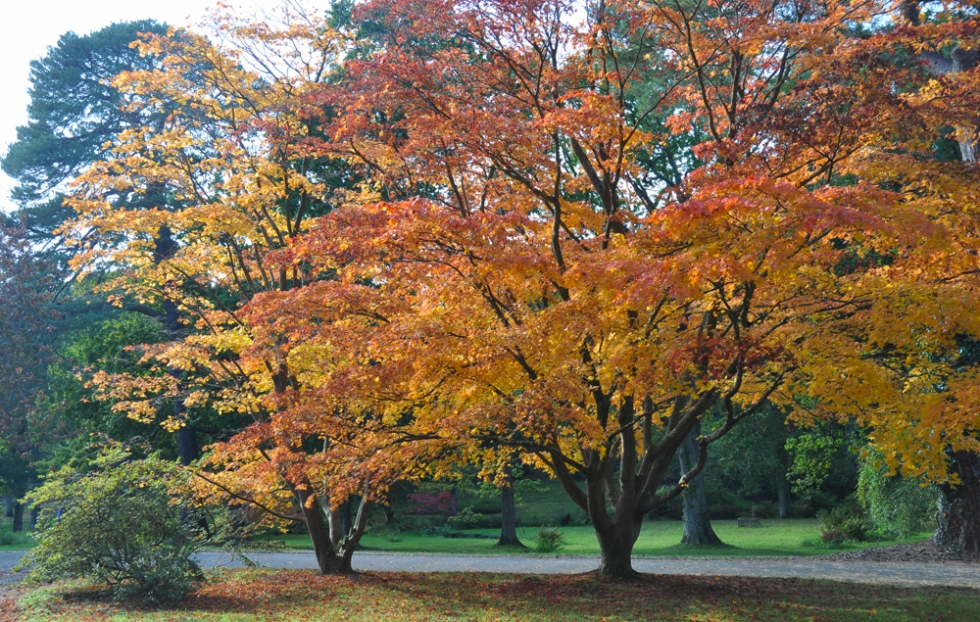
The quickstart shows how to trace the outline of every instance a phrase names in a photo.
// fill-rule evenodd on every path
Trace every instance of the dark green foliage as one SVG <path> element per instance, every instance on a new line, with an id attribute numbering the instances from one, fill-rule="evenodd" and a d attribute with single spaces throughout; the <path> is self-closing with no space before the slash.
<path id="1" fill-rule="evenodd" d="M 123 71 L 152 68 L 152 60 L 141 56 L 128 45 L 143 33 L 165 33 L 166 26 L 151 20 L 117 23 L 85 36 L 70 32 L 62 35 L 56 46 L 49 47 L 46 56 L 31 62 L 29 120 L 28 125 L 17 128 L 17 139 L 2 160 L 2 169 L 19 182 L 12 195 L 21 206 L 34 206 L 52 220 L 44 226 L 61 223 L 66 216 L 57 193 L 60 186 L 103 156 L 105 143 L 112 140 L 124 129 L 140 125 L 146 121 L 140 111 L 123 112 L 120 108 L 125 100 L 108 81 Z"/>
<path id="2" fill-rule="evenodd" d="M 42 508 L 36 535 L 38 545 L 30 554 L 25 565 L 33 563 L 29 579 L 38 583 L 62 579 L 83 578 L 107 587 L 116 598 L 139 596 L 149 601 L 162 601 L 182 598 L 203 576 L 191 556 L 203 541 L 196 527 L 186 517 L 195 513 L 173 490 L 186 484 L 187 475 L 173 463 L 152 456 L 140 461 L 130 460 L 127 453 L 115 449 L 101 456 L 92 472 L 80 472 L 66 467 L 50 476 L 45 484 L 28 495 L 27 501 Z"/>

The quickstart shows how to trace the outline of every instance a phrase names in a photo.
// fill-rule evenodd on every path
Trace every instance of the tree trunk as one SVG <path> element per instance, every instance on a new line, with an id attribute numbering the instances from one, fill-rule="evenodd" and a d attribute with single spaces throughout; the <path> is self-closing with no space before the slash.
<path id="1" fill-rule="evenodd" d="M 506 484 L 500 489 L 502 505 L 502 524 L 500 537 L 498 543 L 499 546 L 516 546 L 524 548 L 517 535 L 517 518 L 516 511 L 515 492 L 513 486 L 513 477 L 508 473 Z"/>
<path id="2" fill-rule="evenodd" d="M 682 544 L 699 546 L 716 545 L 721 544 L 721 540 L 715 533 L 710 523 L 706 493 L 704 485 L 704 472 L 701 471 L 683 493 L 683 530 Z M 678 451 L 682 473 L 692 469 L 697 462 L 699 451 L 698 438 L 701 432 L 700 420 L 687 436 Z"/>
<path id="3" fill-rule="evenodd" d="M 785 519 L 790 517 L 791 511 L 791 493 L 789 480 L 785 471 L 781 470 L 779 474 L 778 489 L 778 510 L 780 519 Z"/>
<path id="4" fill-rule="evenodd" d="M 5 517 L 9 518 L 13 516 L 14 510 L 14 504 L 15 500 L 13 494 L 9 494 L 4 496 L 5 512 Z"/>
<path id="5" fill-rule="evenodd" d="M 40 507 L 35 506 L 30 509 L 30 522 L 32 530 L 36 527 L 40 512 Z"/>
<path id="6" fill-rule="evenodd" d="M 19 532 L 23 531 L 23 520 L 24 508 L 23 504 L 19 503 L 14 503 L 12 532 Z"/>
<path id="7" fill-rule="evenodd" d="M 616 524 L 614 529 L 607 533 L 596 531 L 600 546 L 600 565 L 598 569 L 599 574 L 616 579 L 630 578 L 638 573 L 631 566 L 632 550 L 640 531 L 640 524 L 620 525 Z"/>
<path id="8" fill-rule="evenodd" d="M 352 523 L 349 531 L 344 531 L 341 525 L 343 512 L 326 506 L 326 500 L 309 492 L 312 487 L 307 486 L 303 490 L 293 487 L 293 491 L 302 509 L 303 516 L 313 545 L 318 566 L 322 574 L 343 574 L 352 573 L 352 557 L 366 528 L 368 515 L 371 505 L 366 496 L 362 497 L 357 514 Z"/>
<path id="9" fill-rule="evenodd" d="M 199 457 L 199 445 L 196 436 L 196 430 L 195 426 L 185 422 L 185 424 L 177 430 L 177 450 L 180 461 L 183 466 L 188 466 Z M 175 413 L 182 411 L 182 403 L 178 406 L 179 398 L 175 398 L 174 403 L 174 407 Z"/>
<path id="10" fill-rule="evenodd" d="M 954 487 L 942 486 L 937 515 L 937 530 L 933 539 L 939 547 L 947 551 L 976 553 L 980 552 L 980 455 L 966 451 L 958 451 L 953 454 L 951 468 L 960 477 L 960 484 Z"/>
<path id="11" fill-rule="evenodd" d="M 180 396 L 175 396 L 172 401 L 173 413 L 173 419 L 184 423 L 177 431 L 177 452 L 182 465 L 187 466 L 199 457 L 199 446 L 197 440 L 195 427 L 187 420 L 185 403 Z M 177 243 L 173 240 L 170 228 L 165 225 L 160 227 L 155 241 L 154 256 L 154 263 L 158 264 L 175 256 L 178 249 Z M 169 341 L 181 340 L 180 313 L 177 303 L 173 300 L 165 298 L 163 302 L 163 320 Z M 171 367 L 167 372 L 175 378 L 180 378 L 182 371 Z"/>
<path id="12" fill-rule="evenodd" d="M 779 468 L 777 487 L 779 514 L 780 519 L 790 518 L 791 510 L 791 488 L 788 476 L 789 457 L 784 444 L 780 443 L 777 447 L 777 456 Z"/>

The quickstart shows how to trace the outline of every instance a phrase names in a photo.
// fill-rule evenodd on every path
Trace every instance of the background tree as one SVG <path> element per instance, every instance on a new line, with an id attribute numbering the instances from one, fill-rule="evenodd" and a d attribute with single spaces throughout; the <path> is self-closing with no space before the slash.
<path id="1" fill-rule="evenodd" d="M 45 57 L 31 62 L 28 116 L 28 125 L 17 128 L 17 140 L 11 145 L 0 163 L 5 173 L 18 181 L 12 195 L 21 212 L 26 232 L 33 242 L 65 251 L 60 234 L 55 232 L 74 214 L 63 202 L 68 183 L 95 162 L 107 156 L 106 148 L 122 130 L 142 125 L 146 120 L 140 111 L 123 111 L 123 97 L 109 82 L 120 72 L 150 67 L 153 61 L 129 46 L 142 33 L 165 33 L 166 25 L 150 20 L 113 24 L 86 36 L 70 32 L 61 36 L 57 44 L 49 48 Z"/>
<path id="2" fill-rule="evenodd" d="M 35 254 L 22 228 L 12 228 L 5 218 L 0 233 L 0 297 L 4 308 L 0 318 L 0 409 L 0 482 L 5 491 L 18 499 L 30 489 L 36 478 L 34 467 L 42 446 L 56 436 L 58 429 L 42 425 L 46 413 L 36 408 L 39 402 L 47 365 L 54 360 L 54 344 L 58 313 L 50 301 L 58 283 L 50 264 Z M 13 531 L 21 531 L 23 524 L 23 505 L 15 503 Z"/>
<path id="3" fill-rule="evenodd" d="M 269 291 L 288 291 L 303 284 L 305 276 L 298 266 L 277 265 L 273 258 L 306 230 L 307 219 L 330 210 L 335 195 L 343 197 L 352 179 L 346 167 L 318 149 L 329 110 L 323 99 L 346 42 L 326 19 L 289 1 L 266 23 L 254 23 L 220 10 L 207 23 L 212 38 L 179 30 L 145 40 L 138 48 L 155 62 L 152 69 L 121 74 L 113 84 L 124 94 L 128 107 L 166 120 L 162 127 L 148 123 L 121 133 L 111 156 L 82 175 L 71 203 L 79 213 L 74 231 L 94 231 L 93 242 L 77 262 L 107 263 L 120 269 L 109 284 L 122 304 L 147 306 L 166 318 L 184 314 L 167 342 L 147 348 L 144 360 L 169 373 L 146 376 L 100 374 L 93 381 L 117 411 L 139 419 L 151 419 L 166 401 L 179 406 L 164 424 L 183 432 L 203 409 L 249 419 L 253 425 L 232 427 L 208 458 L 217 471 L 199 475 L 218 488 L 234 503 L 251 503 L 264 510 L 270 520 L 306 523 L 323 572 L 350 571 L 350 557 L 363 530 L 372 496 L 361 482 L 356 488 L 362 504 L 355 523 L 342 529 L 339 506 L 352 492 L 334 485 L 321 468 L 334 437 L 315 424 L 298 426 L 277 416 L 289 399 L 287 394 L 304 385 L 306 369 L 293 369 L 281 343 L 247 358 L 254 336 L 240 309 L 255 297 Z"/>

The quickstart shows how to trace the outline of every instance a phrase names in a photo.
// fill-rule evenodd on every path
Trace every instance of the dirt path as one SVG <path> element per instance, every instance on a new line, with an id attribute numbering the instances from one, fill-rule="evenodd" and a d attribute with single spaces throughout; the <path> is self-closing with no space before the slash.
<path id="1" fill-rule="evenodd" d="M 883 562 L 810 558 L 634 558 L 634 568 L 643 573 L 668 574 L 802 578 L 914 586 L 938 585 L 980 588 L 980 566 L 962 562 L 929 563 L 913 562 Z M 374 553 L 364 552 L 354 556 L 355 570 L 413 572 L 485 572 L 550 574 L 587 572 L 597 566 L 597 559 L 592 557 L 484 556 Z M 315 560 L 311 552 L 263 552 L 251 554 L 251 559 L 262 566 L 278 568 L 316 568 Z M 201 552 L 198 557 L 204 567 L 242 567 L 240 562 L 221 552 Z M 15 579 L 8 572 L 20 558 L 23 552 L 0 552 L 0 592 L 5 582 Z"/>

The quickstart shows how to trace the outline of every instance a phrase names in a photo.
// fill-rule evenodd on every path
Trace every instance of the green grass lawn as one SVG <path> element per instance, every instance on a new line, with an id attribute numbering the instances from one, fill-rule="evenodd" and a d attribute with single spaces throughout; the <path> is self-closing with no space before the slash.
<path id="1" fill-rule="evenodd" d="M 589 621 L 624 622 L 629 620 L 739 622 L 752 620 L 842 622 L 874 621 L 895 622 L 974 622 L 980 618 L 980 591 L 956 588 L 926 588 L 916 589 L 803 580 L 681 576 L 645 576 L 633 582 L 613 582 L 590 575 L 554 576 L 498 575 L 483 573 L 426 574 L 394 573 L 368 573 L 347 577 L 322 577 L 311 571 L 268 571 L 248 570 L 216 572 L 211 582 L 175 605 L 146 608 L 135 602 L 112 603 L 91 590 L 67 586 L 41 588 L 0 601 L 0 611 L 9 610 L 16 618 L 31 621 L 187 621 L 255 622 L 273 620 L 343 620 L 348 622 L 473 620 L 502 622 Z"/>
<path id="2" fill-rule="evenodd" d="M 681 521 L 656 521 L 645 523 L 634 551 L 635 556 L 779 556 L 825 554 L 833 551 L 858 549 L 877 545 L 898 544 L 895 540 L 846 544 L 831 550 L 819 542 L 818 521 L 814 519 L 764 519 L 760 528 L 738 528 L 736 521 L 712 521 L 715 531 L 726 545 L 721 547 L 692 547 L 680 545 L 682 526 Z M 521 554 L 519 549 L 498 547 L 494 539 L 475 539 L 451 538 L 414 532 L 384 535 L 366 535 L 361 542 L 367 550 L 401 552 L 476 554 Z M 560 528 L 567 544 L 558 554 L 571 555 L 598 555 L 599 550 L 594 531 L 590 526 Z M 272 536 L 272 540 L 283 541 L 288 549 L 313 549 L 306 535 Z M 537 527 L 518 528 L 519 535 L 527 546 L 533 546 Z M 495 530 L 467 530 L 467 533 L 496 534 Z M 926 539 L 931 534 L 924 532 L 909 541 Z"/>
<path id="3" fill-rule="evenodd" d="M 0 551 L 21 550 L 28 550 L 34 546 L 34 540 L 25 532 L 12 533 L 12 519 L 4 517 L 0 517 Z"/>

